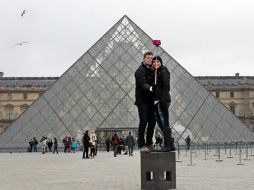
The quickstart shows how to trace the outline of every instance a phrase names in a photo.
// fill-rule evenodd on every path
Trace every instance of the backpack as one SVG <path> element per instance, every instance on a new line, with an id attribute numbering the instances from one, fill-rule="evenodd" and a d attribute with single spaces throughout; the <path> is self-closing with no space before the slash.
<path id="1" fill-rule="evenodd" d="M 118 138 L 116 137 L 114 137 L 113 144 L 116 145 L 118 144 Z"/>

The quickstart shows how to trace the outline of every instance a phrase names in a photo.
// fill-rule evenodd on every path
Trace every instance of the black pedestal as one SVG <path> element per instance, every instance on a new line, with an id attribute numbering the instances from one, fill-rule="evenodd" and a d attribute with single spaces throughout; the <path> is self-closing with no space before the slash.
<path id="1" fill-rule="evenodd" d="M 176 169 L 175 152 L 141 152 L 141 189 L 154 190 L 162 190 L 175 189 L 176 187 Z"/>

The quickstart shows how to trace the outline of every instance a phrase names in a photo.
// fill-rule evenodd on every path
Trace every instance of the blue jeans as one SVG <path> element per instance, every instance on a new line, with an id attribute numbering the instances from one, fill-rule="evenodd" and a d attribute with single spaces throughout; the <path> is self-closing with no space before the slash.
<path id="1" fill-rule="evenodd" d="M 138 144 L 139 148 L 140 148 L 146 145 L 151 145 L 153 144 L 152 140 L 154 132 L 156 121 L 154 113 L 154 108 L 153 104 L 149 105 L 147 104 L 143 104 L 145 105 L 138 105 L 138 112 L 140 121 L 139 125 L 138 134 Z M 145 132 L 147 126 L 146 138 L 146 142 L 144 137 L 145 136 Z"/>
<path id="2" fill-rule="evenodd" d="M 164 137 L 164 146 L 166 147 L 173 146 L 173 141 L 172 134 L 169 123 L 169 116 L 168 109 L 170 105 L 170 103 L 165 104 L 161 104 L 159 101 L 155 106 L 155 110 L 156 120 L 159 127 L 163 133 Z"/>
<path id="3" fill-rule="evenodd" d="M 133 146 L 128 146 L 129 156 L 133 154 Z"/>

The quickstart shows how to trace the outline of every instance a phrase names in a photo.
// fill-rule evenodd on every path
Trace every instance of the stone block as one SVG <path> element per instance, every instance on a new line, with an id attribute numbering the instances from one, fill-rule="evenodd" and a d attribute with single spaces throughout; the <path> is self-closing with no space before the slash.
<path id="1" fill-rule="evenodd" d="M 176 167 L 175 152 L 141 152 L 141 189 L 146 190 L 160 190 L 175 189 L 176 187 Z"/>

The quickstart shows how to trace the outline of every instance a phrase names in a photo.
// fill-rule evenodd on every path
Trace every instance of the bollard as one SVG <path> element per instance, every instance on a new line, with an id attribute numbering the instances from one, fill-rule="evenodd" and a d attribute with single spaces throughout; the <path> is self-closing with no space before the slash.
<path id="1" fill-rule="evenodd" d="M 238 143 L 236 141 L 235 148 L 236 156 L 238 153 Z"/>
<path id="2" fill-rule="evenodd" d="M 207 148 L 207 155 L 209 155 L 209 147 L 208 142 L 206 146 Z"/>
<path id="3" fill-rule="evenodd" d="M 224 143 L 225 156 L 227 153 L 227 143 Z"/>
<path id="4" fill-rule="evenodd" d="M 250 160 L 248 156 L 248 143 L 245 143 L 245 150 L 246 156 L 244 160 Z"/>
<path id="5" fill-rule="evenodd" d="M 207 160 L 207 154 L 206 145 L 204 145 L 205 158 L 202 160 Z"/>
<path id="6" fill-rule="evenodd" d="M 182 162 L 182 160 L 180 160 L 179 156 L 180 158 L 180 146 L 178 142 L 178 160 L 177 158 L 176 162 Z"/>
<path id="7" fill-rule="evenodd" d="M 192 150 L 191 145 L 189 149 L 190 155 L 190 164 L 187 165 L 189 166 L 194 166 L 194 164 L 192 162 Z"/>
<path id="8" fill-rule="evenodd" d="M 197 146 L 198 145 L 194 144 L 194 149 L 195 155 L 197 158 Z"/>
<path id="9" fill-rule="evenodd" d="M 241 143 L 239 146 L 239 163 L 235 165 L 244 165 L 242 162 L 241 153 L 242 155 Z"/>
<path id="10" fill-rule="evenodd" d="M 233 158 L 232 154 L 231 153 L 231 149 L 232 141 L 229 145 L 229 156 L 226 158 Z"/>
<path id="11" fill-rule="evenodd" d="M 206 149 L 206 143 L 203 142 L 202 150 L 205 151 Z"/>
<path id="12" fill-rule="evenodd" d="M 253 151 L 253 142 L 250 143 L 251 155 L 249 156 L 254 156 Z"/>
<path id="13" fill-rule="evenodd" d="M 198 144 L 199 155 L 201 155 L 201 146 L 202 145 Z"/>
<path id="14" fill-rule="evenodd" d="M 218 160 L 217 158 L 216 162 L 220 162 L 224 161 L 220 159 L 220 144 L 219 143 L 217 144 L 218 148 Z"/>
<path id="15" fill-rule="evenodd" d="M 215 152 L 214 156 L 218 156 L 218 150 L 215 146 Z"/>

